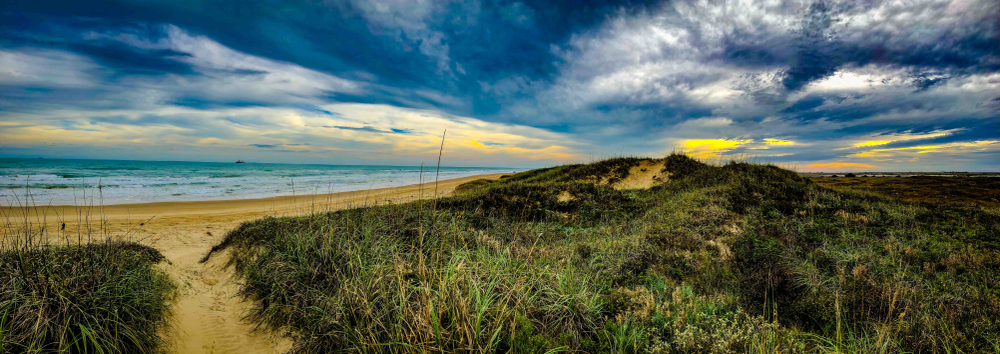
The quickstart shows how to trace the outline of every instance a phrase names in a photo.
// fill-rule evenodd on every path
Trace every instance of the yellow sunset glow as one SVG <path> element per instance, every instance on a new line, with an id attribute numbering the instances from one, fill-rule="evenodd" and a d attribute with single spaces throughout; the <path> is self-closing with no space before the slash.
<path id="1" fill-rule="evenodd" d="M 892 157 L 898 154 L 903 154 L 912 153 L 915 149 L 918 154 L 934 152 L 953 152 L 955 153 L 963 151 L 980 151 L 992 148 L 1000 148 L 1000 140 L 982 140 L 984 141 L 960 142 L 937 145 L 929 145 L 893 148 L 874 149 L 850 155 L 851 157 L 874 158 L 878 157 L 881 158 Z"/>
<path id="2" fill-rule="evenodd" d="M 806 165 L 793 165 L 792 167 L 803 172 L 829 172 L 852 171 L 877 168 L 879 166 L 862 163 L 838 162 L 831 162 L 829 163 L 818 163 Z"/>
<path id="3" fill-rule="evenodd" d="M 787 140 L 775 139 L 770 138 L 767 138 L 763 139 L 764 143 L 768 145 L 780 145 L 778 146 L 787 145 L 795 145 L 795 142 Z"/>
<path id="4" fill-rule="evenodd" d="M 854 147 L 865 147 L 881 145 L 887 144 L 893 142 L 889 140 L 884 140 L 882 141 L 870 141 L 854 144 Z"/>
<path id="5" fill-rule="evenodd" d="M 695 158 L 713 158 L 718 157 L 732 149 L 737 148 L 750 142 L 743 140 L 715 139 L 691 139 L 683 141 L 682 146 L 683 152 Z"/>

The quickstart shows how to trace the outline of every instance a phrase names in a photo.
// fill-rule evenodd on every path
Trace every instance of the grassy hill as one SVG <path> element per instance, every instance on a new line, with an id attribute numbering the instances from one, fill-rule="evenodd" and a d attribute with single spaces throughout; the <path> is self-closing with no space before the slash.
<path id="1" fill-rule="evenodd" d="M 968 353 L 999 352 L 1000 320 L 1000 209 L 988 206 L 902 202 L 873 194 L 825 189 L 791 171 L 772 166 L 737 162 L 712 167 L 678 154 L 660 160 L 624 158 L 523 172 L 494 181 L 481 180 L 464 185 L 454 197 L 334 212 L 306 217 L 268 218 L 240 225 L 217 248 L 245 283 L 241 294 L 255 304 L 248 319 L 295 339 L 294 353 L 349 351 L 380 352 L 551 353 L 565 350 L 598 353 L 854 352 L 858 353 L 913 352 Z"/>

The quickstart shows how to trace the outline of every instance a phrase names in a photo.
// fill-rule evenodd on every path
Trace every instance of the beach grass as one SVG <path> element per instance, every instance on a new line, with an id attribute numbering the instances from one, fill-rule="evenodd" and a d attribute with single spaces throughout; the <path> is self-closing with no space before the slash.
<path id="1" fill-rule="evenodd" d="M 957 173 L 951 176 L 920 175 L 909 177 L 845 178 L 816 177 L 810 179 L 821 186 L 833 189 L 845 189 L 864 190 L 902 200 L 938 204 L 976 204 L 991 207 L 1000 207 L 1000 178 L 968 173 Z"/>
<path id="2" fill-rule="evenodd" d="M 170 307 L 175 296 L 175 286 L 166 273 L 155 266 L 165 258 L 156 249 L 133 242 L 107 237 L 108 233 L 100 224 L 72 232 L 66 230 L 48 231 L 44 220 L 34 218 L 26 212 L 27 207 L 4 208 L 2 230 L 3 238 L 0 244 L 0 353 L 152 353 L 164 351 L 167 346 L 163 335 L 167 329 Z M 60 242 L 51 242 L 55 233 L 64 236 Z M 94 208 L 81 208 L 81 212 L 91 213 Z"/>
<path id="3" fill-rule="evenodd" d="M 898 353 L 996 353 L 1000 321 L 1000 209 L 983 204 L 903 201 L 868 191 L 825 188 L 793 172 L 770 165 L 740 162 L 711 165 L 674 153 L 661 161 L 669 182 L 642 189 L 616 189 L 614 184 L 649 159 L 622 158 L 522 172 L 493 181 L 478 181 L 462 186 L 454 196 L 395 205 L 377 205 L 300 217 L 268 218 L 246 223 L 231 231 L 207 257 L 224 257 L 243 282 L 241 295 L 255 305 L 246 317 L 266 330 L 287 335 L 295 342 L 292 352 L 465 353 L 544 353 L 567 352 L 616 353 Z"/>

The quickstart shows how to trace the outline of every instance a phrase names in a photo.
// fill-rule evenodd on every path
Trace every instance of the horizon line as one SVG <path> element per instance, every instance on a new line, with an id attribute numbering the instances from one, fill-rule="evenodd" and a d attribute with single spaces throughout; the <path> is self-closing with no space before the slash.
<path id="1" fill-rule="evenodd" d="M 154 160 L 132 159 L 89 158 L 71 157 L 52 157 L 38 156 L 32 157 L 0 155 L 0 159 L 13 159 L 36 160 L 42 159 L 57 160 L 86 160 L 109 161 L 125 161 L 148 162 L 183 162 L 206 163 L 226 163 L 230 164 L 237 163 L 234 161 L 210 161 L 188 160 Z M 331 166 L 370 166 L 393 167 L 422 167 L 419 165 L 404 165 L 382 164 L 337 164 L 315 163 L 293 163 L 271 162 L 257 162 L 238 159 L 241 163 L 252 164 L 267 164 L 290 165 L 308 165 Z M 492 166 L 449 166 L 443 165 L 440 167 L 459 168 L 480 168 L 503 169 L 535 169 L 528 167 Z M 435 165 L 424 165 L 424 167 L 435 167 Z"/>

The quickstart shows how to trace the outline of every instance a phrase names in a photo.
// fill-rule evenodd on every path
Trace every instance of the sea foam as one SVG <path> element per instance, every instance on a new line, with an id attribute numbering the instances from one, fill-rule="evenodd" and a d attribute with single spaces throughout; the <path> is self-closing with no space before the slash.
<path id="1" fill-rule="evenodd" d="M 418 183 L 421 178 L 421 167 L 405 166 L 364 166 L 285 164 L 140 161 L 45 159 L 0 158 L 0 205 L 26 204 L 25 196 L 30 194 L 32 205 L 78 205 L 101 204 L 105 205 L 154 202 L 245 199 L 290 195 L 317 194 L 400 186 Z M 484 174 L 517 172 L 524 169 L 480 167 L 441 167 L 440 180 Z M 433 180 L 436 170 L 425 166 L 422 177 L 425 182 Z"/>

